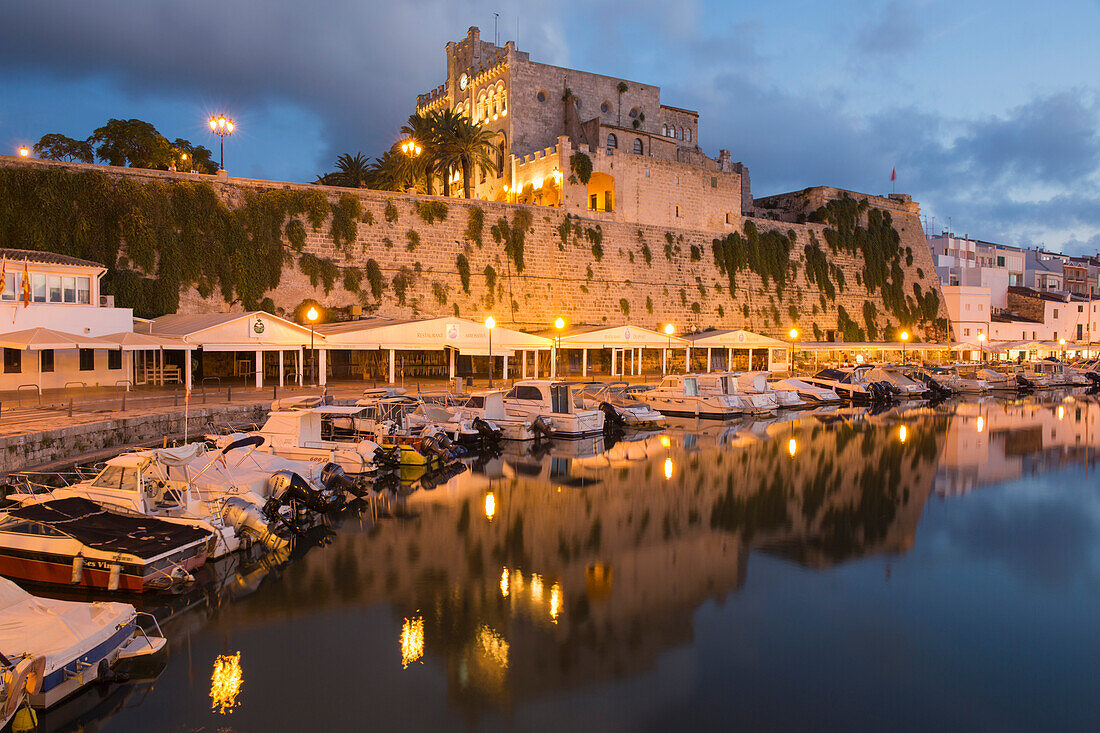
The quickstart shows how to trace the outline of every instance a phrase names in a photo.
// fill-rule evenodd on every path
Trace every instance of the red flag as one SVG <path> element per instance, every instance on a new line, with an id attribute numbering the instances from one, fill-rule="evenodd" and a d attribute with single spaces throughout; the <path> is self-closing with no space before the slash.
<path id="1" fill-rule="evenodd" d="M 25 260 L 24 271 L 22 281 L 22 295 L 24 307 L 28 307 L 31 300 L 31 285 L 26 261 Z"/>
<path id="2" fill-rule="evenodd" d="M 896 167 L 892 169 L 891 178 L 889 179 L 893 182 L 896 181 Z"/>

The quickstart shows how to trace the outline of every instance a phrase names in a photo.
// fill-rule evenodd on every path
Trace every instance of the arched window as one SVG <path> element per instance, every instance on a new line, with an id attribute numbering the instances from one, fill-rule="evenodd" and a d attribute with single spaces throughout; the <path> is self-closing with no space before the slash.
<path id="1" fill-rule="evenodd" d="M 502 114 L 506 112 L 507 106 L 507 96 L 503 86 L 498 86 L 498 92 L 500 103 L 500 110 Z"/>
<path id="2" fill-rule="evenodd" d="M 683 140 L 685 139 L 684 128 L 680 126 L 678 134 L 678 139 Z"/>
<path id="3" fill-rule="evenodd" d="M 686 131 L 686 140 L 690 142 L 692 139 L 692 132 L 691 128 L 687 128 Z"/>
<path id="4" fill-rule="evenodd" d="M 609 133 L 607 137 L 607 141 L 606 148 L 609 153 L 617 148 L 617 139 L 614 133 Z"/>
<path id="5" fill-rule="evenodd" d="M 642 155 L 644 152 L 643 143 L 640 138 L 635 138 L 633 145 L 633 151 L 635 154 Z"/>
<path id="6" fill-rule="evenodd" d="M 662 129 L 662 133 L 664 136 L 668 136 L 668 126 L 663 124 Z"/>

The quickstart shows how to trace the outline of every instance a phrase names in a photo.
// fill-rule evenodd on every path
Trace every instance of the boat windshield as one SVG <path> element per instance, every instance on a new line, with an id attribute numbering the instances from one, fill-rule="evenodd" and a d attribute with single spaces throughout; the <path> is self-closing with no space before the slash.
<path id="1" fill-rule="evenodd" d="M 104 470 L 92 483 L 93 487 L 125 491 L 137 491 L 138 485 L 138 473 L 136 468 L 115 466 L 107 466 Z"/>
<path id="2" fill-rule="evenodd" d="M 697 379 L 693 377 L 687 377 L 683 379 L 684 395 L 687 396 L 698 396 L 699 392 Z"/>

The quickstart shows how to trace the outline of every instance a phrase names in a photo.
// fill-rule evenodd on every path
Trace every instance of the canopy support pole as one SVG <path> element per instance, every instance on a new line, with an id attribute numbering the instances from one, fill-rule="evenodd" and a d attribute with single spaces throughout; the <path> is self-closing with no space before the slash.
<path id="1" fill-rule="evenodd" d="M 189 392 L 192 388 L 192 349 L 184 349 L 184 374 L 185 390 Z"/>
<path id="2" fill-rule="evenodd" d="M 390 385 L 395 383 L 395 349 L 389 349 L 389 358 L 388 381 Z"/>
<path id="3" fill-rule="evenodd" d="M 278 355 L 278 384 L 280 388 L 284 386 L 284 351 L 280 348 Z"/>
<path id="4" fill-rule="evenodd" d="M 582 349 L 582 376 L 587 376 L 588 358 L 588 349 Z"/>
<path id="5" fill-rule="evenodd" d="M 448 348 L 449 356 L 449 379 L 453 384 L 456 374 L 455 353 L 456 353 L 454 348 Z"/>
<path id="6" fill-rule="evenodd" d="M 259 350 L 255 350 L 255 385 L 256 389 L 262 389 L 263 383 L 263 351 Z"/>
<path id="7" fill-rule="evenodd" d="M 319 384 L 322 388 L 327 385 L 327 354 L 328 350 L 322 347 L 319 351 Z"/>

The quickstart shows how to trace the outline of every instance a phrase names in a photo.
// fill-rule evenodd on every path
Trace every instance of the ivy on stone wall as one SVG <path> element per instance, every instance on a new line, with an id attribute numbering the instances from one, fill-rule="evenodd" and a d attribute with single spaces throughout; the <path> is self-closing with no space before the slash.
<path id="1" fill-rule="evenodd" d="M 773 230 L 760 234 L 752 221 L 746 221 L 743 228 L 744 235 L 737 232 L 730 233 L 726 238 L 713 240 L 713 254 L 718 271 L 727 276 L 731 296 L 736 292 L 736 274 L 742 270 L 747 269 L 759 276 L 765 288 L 774 281 L 776 294 L 781 298 L 790 274 L 790 254 L 795 238 L 793 232 L 786 234 Z"/>
<path id="2" fill-rule="evenodd" d="M 843 335 L 844 341 L 849 342 L 861 342 L 865 340 L 863 329 L 854 321 L 850 317 L 843 305 L 837 305 L 837 325 L 838 329 Z"/>
<path id="3" fill-rule="evenodd" d="M 867 337 L 871 341 L 878 341 L 878 329 L 876 319 L 878 312 L 874 303 L 869 300 L 865 300 L 863 306 L 863 313 Z"/>
<path id="4" fill-rule="evenodd" d="M 434 201 L 416 202 L 414 205 L 414 210 L 424 221 L 430 225 L 435 223 L 435 221 L 445 221 L 448 211 L 447 205 L 444 201 L 432 200 Z"/>
<path id="5" fill-rule="evenodd" d="M 459 253 L 456 258 L 456 265 L 460 278 L 462 288 L 465 293 L 470 294 L 470 269 L 469 262 L 465 254 Z"/>
<path id="6" fill-rule="evenodd" d="M 596 261 L 601 261 L 604 255 L 604 250 L 602 244 L 603 233 L 601 225 L 597 224 L 595 228 L 585 228 L 585 236 L 591 244 L 591 252 Z"/>
<path id="7" fill-rule="evenodd" d="M 487 265 L 482 272 L 485 279 L 487 290 L 487 298 L 486 296 L 487 305 L 491 307 L 495 301 L 495 291 L 497 279 L 497 274 L 495 270 L 491 265 Z"/>
<path id="8" fill-rule="evenodd" d="M 380 300 L 386 286 L 386 284 L 377 261 L 372 258 L 367 260 L 365 267 L 366 276 L 370 287 L 371 293 L 376 300 Z"/>
<path id="9" fill-rule="evenodd" d="M 387 222 L 392 224 L 398 222 L 399 214 L 397 208 L 392 201 L 387 201 L 384 211 L 384 217 Z"/>
<path id="10" fill-rule="evenodd" d="M 363 274 L 361 270 L 349 267 L 344 269 L 343 276 L 343 286 L 346 291 L 356 294 L 360 292 Z"/>
<path id="11" fill-rule="evenodd" d="M 409 287 L 413 284 L 415 277 L 411 270 L 406 266 L 402 266 L 398 272 L 392 279 L 392 286 L 399 305 L 404 306 L 406 303 L 406 294 Z"/>
<path id="12" fill-rule="evenodd" d="M 416 250 L 420 243 L 420 236 L 415 230 L 409 229 L 406 234 L 407 243 L 406 248 L 409 252 Z"/>
<path id="13" fill-rule="evenodd" d="M 443 284 L 435 280 L 432 284 L 432 288 L 433 296 L 438 304 L 442 306 L 448 302 L 447 290 Z"/>
<path id="14" fill-rule="evenodd" d="M 590 180 L 593 168 L 591 159 L 586 153 L 578 151 L 570 156 L 570 169 L 572 173 L 582 185 L 587 185 Z"/>
<path id="15" fill-rule="evenodd" d="M 219 290 L 225 300 L 253 310 L 259 307 L 266 291 L 276 288 L 290 253 L 284 240 L 293 248 L 304 247 L 305 232 L 302 224 L 288 228 L 288 221 L 303 216 L 316 232 L 333 211 L 321 191 L 259 190 L 243 192 L 239 206 L 231 209 L 221 202 L 210 183 L 191 181 L 141 181 L 111 177 L 100 171 L 14 168 L 0 170 L 0 239 L 7 247 L 56 252 L 101 263 L 109 270 L 104 277 L 104 290 L 115 295 L 118 306 L 133 308 L 139 317 L 153 317 L 177 310 L 180 288 L 193 285 L 204 298 Z"/>
<path id="16" fill-rule="evenodd" d="M 482 240 L 482 236 L 484 224 L 484 211 L 480 207 L 474 206 L 469 211 L 465 236 L 472 241 L 475 242 L 479 249 L 483 246 Z"/>
<path id="17" fill-rule="evenodd" d="M 320 258 L 310 253 L 304 253 L 298 260 L 299 268 L 309 279 L 312 287 L 316 288 L 320 282 L 326 295 L 331 292 L 340 271 L 334 261 L 328 258 Z"/>
<path id="18" fill-rule="evenodd" d="M 351 194 L 342 194 L 336 204 L 332 205 L 332 218 L 330 226 L 330 232 L 334 245 L 338 250 L 345 251 L 356 242 L 358 233 L 358 224 L 362 211 L 362 205 L 359 197 Z"/>
<path id="19" fill-rule="evenodd" d="M 516 267 L 517 273 L 522 273 L 525 267 L 524 256 L 524 249 L 526 233 L 531 226 L 533 217 L 528 209 L 523 208 L 514 211 L 511 225 L 505 218 L 501 217 L 496 224 L 492 226 L 490 231 L 495 242 L 503 245 L 506 255 L 512 260 Z"/>

